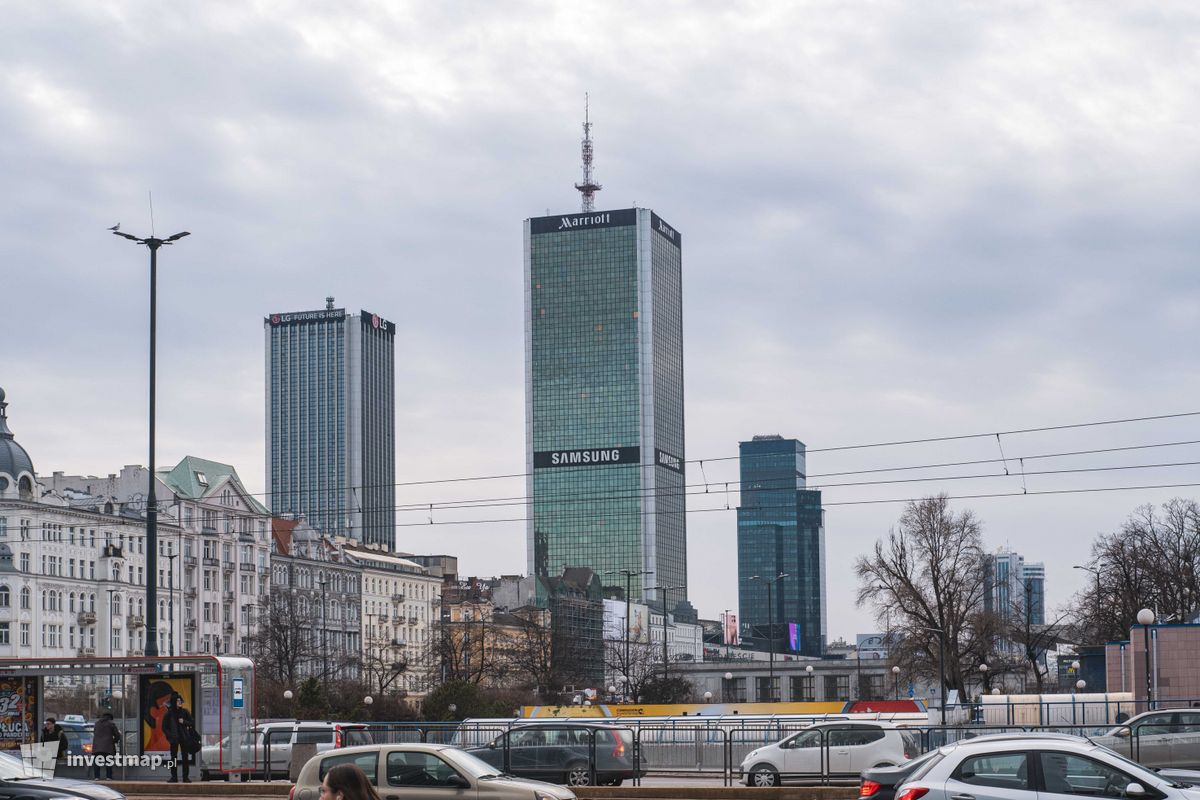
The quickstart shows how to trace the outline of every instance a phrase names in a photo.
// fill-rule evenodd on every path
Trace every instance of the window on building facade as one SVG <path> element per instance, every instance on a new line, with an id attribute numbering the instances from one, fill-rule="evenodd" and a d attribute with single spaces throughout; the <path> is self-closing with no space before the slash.
<path id="1" fill-rule="evenodd" d="M 6 585 L 0 585 L 0 608 L 8 608 L 10 605 L 10 588 Z"/>
<path id="2" fill-rule="evenodd" d="M 32 598 L 31 589 L 28 587 L 22 587 L 20 594 L 20 608 L 23 610 L 31 610 L 32 602 Z"/>
<path id="3" fill-rule="evenodd" d="M 24 647 L 29 647 L 31 639 L 31 624 L 23 621 L 20 625 L 20 645 Z"/>
<path id="4" fill-rule="evenodd" d="M 10 645 L 10 622 L 0 622 L 0 645 Z"/>

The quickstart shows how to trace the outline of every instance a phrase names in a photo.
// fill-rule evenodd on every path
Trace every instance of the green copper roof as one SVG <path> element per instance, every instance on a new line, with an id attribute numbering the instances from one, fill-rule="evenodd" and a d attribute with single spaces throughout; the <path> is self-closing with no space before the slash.
<path id="1" fill-rule="evenodd" d="M 225 477 L 229 477 L 244 499 L 253 510 L 262 514 L 269 514 L 268 508 L 249 495 L 235 469 L 229 465 L 192 456 L 186 456 L 172 469 L 159 471 L 159 476 L 166 485 L 178 494 L 191 499 L 199 499 L 208 495 Z"/>

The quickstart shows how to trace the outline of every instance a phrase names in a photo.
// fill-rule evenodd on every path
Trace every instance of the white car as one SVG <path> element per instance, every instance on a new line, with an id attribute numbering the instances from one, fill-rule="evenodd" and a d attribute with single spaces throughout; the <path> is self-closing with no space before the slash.
<path id="1" fill-rule="evenodd" d="M 944 747 L 896 789 L 895 800 L 1064 800 L 1081 797 L 1134 798 L 1140 800 L 1200 800 L 1200 789 L 1177 779 L 1164 777 L 1104 747 L 1091 742 L 1039 737 L 967 741 Z"/>
<path id="2" fill-rule="evenodd" d="M 227 773 L 240 774 L 244 779 L 265 774 L 269 777 L 286 778 L 289 774 L 293 745 L 313 744 L 317 753 L 346 746 L 372 744 L 372 737 L 364 724 L 316 721 L 284 721 L 259 724 L 247 735 L 238 752 L 232 752 L 227 736 L 219 745 L 207 745 L 202 748 L 200 756 L 200 775 L 202 782 Z M 266 768 L 269 751 L 269 772 Z"/>
<path id="3" fill-rule="evenodd" d="M 753 750 L 745 756 L 741 764 L 742 780 L 747 786 L 766 787 L 779 786 L 784 780 L 856 775 L 867 768 L 899 765 L 919 754 L 920 748 L 912 733 L 889 722 L 838 722 L 818 723 L 775 744 Z"/>

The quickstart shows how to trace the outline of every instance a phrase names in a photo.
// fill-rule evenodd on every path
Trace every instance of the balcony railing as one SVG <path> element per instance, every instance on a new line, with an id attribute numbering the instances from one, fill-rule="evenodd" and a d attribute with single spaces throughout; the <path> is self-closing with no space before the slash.
<path id="1" fill-rule="evenodd" d="M 248 572 L 253 573 L 255 568 L 253 562 L 241 562 L 239 565 L 239 570 L 243 572 Z"/>
<path id="2" fill-rule="evenodd" d="M 130 615 L 128 622 L 129 622 L 129 627 L 135 629 L 144 627 L 145 623 L 143 615 Z"/>
<path id="3" fill-rule="evenodd" d="M 82 647 L 78 649 L 78 657 L 95 657 L 95 648 L 91 647 Z"/>
<path id="4" fill-rule="evenodd" d="M 227 590 L 223 592 L 223 599 L 227 601 L 231 601 L 235 599 L 235 593 L 231 590 Z"/>
<path id="5" fill-rule="evenodd" d="M 418 617 L 414 616 L 410 616 L 408 619 L 408 624 L 411 625 L 416 625 L 418 622 Z"/>
<path id="6" fill-rule="evenodd" d="M 184 628 L 188 630 L 195 630 L 197 627 L 197 621 L 194 619 L 189 619 L 184 622 Z"/>
<path id="7" fill-rule="evenodd" d="M 94 625 L 96 622 L 96 616 L 95 612 L 89 611 L 84 612 L 79 612 L 78 619 L 80 625 Z"/>
<path id="8" fill-rule="evenodd" d="M 396 593 L 398 594 L 393 594 L 391 599 L 393 603 L 403 603 L 405 600 L 405 595 L 402 593 Z"/>
<path id="9" fill-rule="evenodd" d="M 185 566 L 189 566 L 193 567 L 197 565 L 198 561 L 197 557 L 193 555 L 185 555 L 183 558 L 183 562 Z"/>
<path id="10" fill-rule="evenodd" d="M 102 551 L 102 558 L 123 558 L 123 551 L 121 547 L 113 545 L 105 545 Z"/>
<path id="11" fill-rule="evenodd" d="M 203 557 L 202 561 L 204 566 L 209 567 L 214 567 L 219 566 L 219 560 L 215 558 L 207 557 Z"/>
<path id="12" fill-rule="evenodd" d="M 224 632 L 229 633 L 234 633 L 236 629 L 235 623 L 229 622 L 225 622 L 223 628 Z"/>

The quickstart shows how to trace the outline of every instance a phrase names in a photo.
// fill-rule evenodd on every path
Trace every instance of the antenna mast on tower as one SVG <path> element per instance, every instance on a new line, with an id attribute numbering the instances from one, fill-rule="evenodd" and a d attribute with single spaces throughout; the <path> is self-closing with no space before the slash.
<path id="1" fill-rule="evenodd" d="M 589 119 L 589 103 L 588 96 L 585 92 L 585 120 L 583 124 L 584 134 L 581 145 L 583 173 L 583 181 L 575 184 L 575 188 L 581 192 L 582 198 L 582 211 L 589 212 L 594 210 L 594 200 L 595 192 L 601 190 L 602 186 L 595 182 L 593 175 L 593 145 L 590 132 L 591 125 Z"/>

